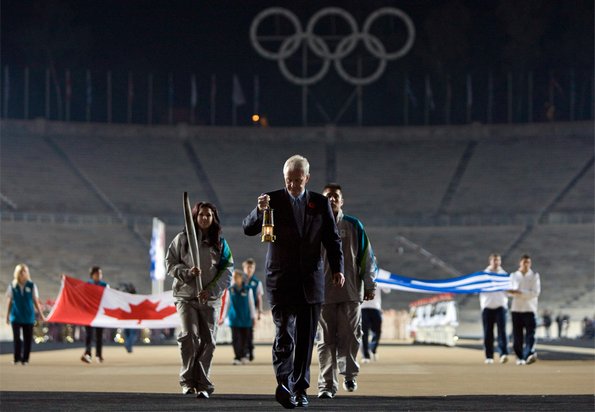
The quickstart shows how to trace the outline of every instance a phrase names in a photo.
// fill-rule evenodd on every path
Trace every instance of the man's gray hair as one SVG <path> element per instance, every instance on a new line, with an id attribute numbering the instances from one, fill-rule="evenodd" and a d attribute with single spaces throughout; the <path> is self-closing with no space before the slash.
<path id="1" fill-rule="evenodd" d="M 308 160 L 304 157 L 296 154 L 287 159 L 284 165 L 283 170 L 283 174 L 290 170 L 301 170 L 306 174 L 304 175 L 309 175 L 309 164 Z"/>

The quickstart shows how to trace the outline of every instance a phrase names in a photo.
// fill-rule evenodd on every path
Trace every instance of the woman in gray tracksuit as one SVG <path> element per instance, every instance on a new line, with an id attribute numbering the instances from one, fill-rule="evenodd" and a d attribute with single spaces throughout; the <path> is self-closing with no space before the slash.
<path id="1" fill-rule="evenodd" d="M 181 320 L 181 330 L 178 336 L 178 342 L 181 354 L 181 366 L 179 379 L 183 394 L 196 394 L 200 398 L 208 398 L 215 388 L 209 378 L 212 359 L 216 344 L 216 334 L 222 295 L 231 283 L 233 267 L 233 258 L 228 244 L 221 236 L 220 220 L 215 206 L 205 202 L 198 202 L 191 211 L 195 225 L 198 243 L 200 268 L 194 267 L 189 249 L 186 231 L 178 233 L 169 246 L 166 258 L 168 275 L 173 277 L 173 295 L 176 299 L 176 307 Z M 199 290 L 199 275 L 203 290 Z"/>

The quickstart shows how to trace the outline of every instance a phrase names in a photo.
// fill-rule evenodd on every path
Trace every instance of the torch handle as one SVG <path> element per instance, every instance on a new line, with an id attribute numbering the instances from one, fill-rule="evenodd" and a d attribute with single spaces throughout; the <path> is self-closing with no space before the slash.
<path id="1" fill-rule="evenodd" d="M 188 193 L 184 192 L 183 200 L 184 216 L 186 232 L 189 248 L 190 253 L 193 265 L 200 269 L 200 260 L 198 248 L 198 243 L 197 236 L 192 216 Z M 202 291 L 202 285 L 201 276 L 199 275 L 196 279 L 198 292 Z"/>

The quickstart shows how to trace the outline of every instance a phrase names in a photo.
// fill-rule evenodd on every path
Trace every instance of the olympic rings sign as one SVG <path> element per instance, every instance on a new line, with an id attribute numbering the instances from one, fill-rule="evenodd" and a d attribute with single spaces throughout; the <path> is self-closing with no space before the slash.
<path id="1" fill-rule="evenodd" d="M 342 8 L 334 7 L 323 8 L 314 14 L 308 22 L 304 31 L 300 22 L 294 13 L 284 8 L 278 7 L 273 7 L 264 10 L 257 15 L 252 22 L 250 29 L 250 38 L 253 46 L 258 53 L 265 58 L 277 61 L 281 72 L 291 82 L 298 85 L 311 85 L 321 80 L 327 73 L 332 62 L 340 77 L 352 85 L 361 86 L 370 84 L 377 80 L 383 73 L 389 60 L 395 60 L 404 56 L 412 47 L 415 36 L 415 27 L 409 16 L 400 9 L 389 7 L 380 8 L 369 15 L 365 21 L 360 32 L 357 23 L 352 15 Z M 382 17 L 394 17 L 401 20 L 405 25 L 407 37 L 403 47 L 389 53 L 382 41 L 370 31 L 376 20 Z M 273 16 L 285 18 L 293 28 L 293 34 L 288 36 L 274 38 L 281 41 L 278 51 L 272 51 L 265 48 L 261 45 L 262 40 L 267 40 L 266 36 L 259 36 L 258 30 L 263 20 Z M 343 59 L 355 49 L 360 41 L 371 55 L 378 59 L 378 64 L 375 70 L 367 76 L 358 77 L 347 72 L 344 67 Z M 309 76 L 300 77 L 291 72 L 287 67 L 286 60 L 298 50 L 300 46 L 307 47 L 313 54 L 322 59 L 322 64 L 319 71 Z M 326 41 L 326 36 L 322 36 L 315 33 L 315 29 L 320 19 L 327 16 L 336 16 L 343 19 L 351 32 L 339 41 L 333 50 Z"/>

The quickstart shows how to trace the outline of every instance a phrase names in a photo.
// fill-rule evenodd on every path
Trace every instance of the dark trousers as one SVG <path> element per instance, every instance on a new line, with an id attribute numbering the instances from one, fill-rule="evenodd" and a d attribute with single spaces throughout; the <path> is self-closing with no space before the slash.
<path id="1" fill-rule="evenodd" d="M 28 324 L 12 323 L 13 336 L 14 346 L 14 362 L 29 362 L 29 358 L 32 344 L 33 326 L 32 324 Z M 21 342 L 21 329 L 23 335 L 23 339 Z"/>
<path id="2" fill-rule="evenodd" d="M 368 359 L 370 358 L 370 352 L 375 354 L 378 346 L 381 335 L 382 317 L 381 311 L 369 308 L 364 308 L 361 310 L 362 314 L 362 354 L 363 358 Z M 371 341 L 369 337 L 371 331 Z"/>
<path id="3" fill-rule="evenodd" d="M 124 342 L 127 352 L 130 353 L 133 351 L 133 346 L 137 339 L 139 330 L 135 329 L 124 329 L 123 334 L 124 332 L 124 336 L 125 342 Z"/>
<path id="4" fill-rule="evenodd" d="M 305 392 L 310 385 L 310 367 L 315 337 L 321 309 L 321 304 L 309 304 L 291 305 L 279 304 L 272 306 L 272 314 L 276 329 L 276 334 L 273 346 L 273 365 L 278 384 L 284 384 L 293 392 Z"/>
<path id="5" fill-rule="evenodd" d="M 248 355 L 249 347 L 249 339 L 251 328 L 239 327 L 231 327 L 232 337 L 232 344 L 233 346 L 235 359 L 240 360 Z"/>
<path id="6" fill-rule="evenodd" d="M 517 358 L 525 361 L 529 355 L 534 354 L 536 321 L 534 312 L 512 312 L 513 336 L 513 347 Z"/>
<path id="7" fill-rule="evenodd" d="M 85 344 L 86 348 L 85 350 L 85 354 L 91 355 L 92 345 L 92 341 L 93 335 L 95 335 L 96 347 L 96 357 L 102 357 L 102 350 L 103 328 L 96 328 L 88 326 L 85 326 L 86 335 L 85 340 Z"/>
<path id="8" fill-rule="evenodd" d="M 254 327 L 253 325 L 250 329 L 249 327 L 248 340 L 247 344 L 248 350 L 248 354 L 251 360 L 254 356 Z"/>
<path id="9" fill-rule="evenodd" d="M 506 308 L 502 307 L 497 308 L 485 308 L 482 312 L 482 317 L 484 340 L 485 355 L 487 359 L 492 359 L 494 354 L 494 326 L 496 324 L 498 340 L 498 347 L 500 355 L 507 355 L 508 353 L 506 334 Z"/>

